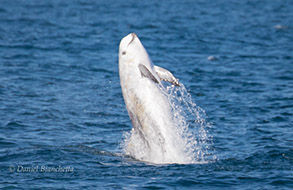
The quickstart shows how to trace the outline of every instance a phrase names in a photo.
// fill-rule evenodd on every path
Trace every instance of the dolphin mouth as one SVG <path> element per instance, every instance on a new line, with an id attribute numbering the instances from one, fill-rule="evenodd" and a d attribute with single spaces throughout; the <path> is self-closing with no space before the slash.
<path id="1" fill-rule="evenodd" d="M 127 46 L 128 46 L 134 41 L 137 36 L 135 33 L 131 33 L 132 38 L 130 42 L 129 42 Z"/>

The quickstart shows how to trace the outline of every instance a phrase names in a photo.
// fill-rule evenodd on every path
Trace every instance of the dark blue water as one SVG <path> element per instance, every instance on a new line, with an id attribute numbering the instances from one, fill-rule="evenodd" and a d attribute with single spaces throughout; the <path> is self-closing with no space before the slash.
<path id="1" fill-rule="evenodd" d="M 213 1 L 209 0 L 195 1 L 155 1 L 141 2 L 125 0 L 121 1 L 87 1 L 83 0 L 69 1 L 20 1 L 0 0 L 0 188 L 5 189 L 225 189 L 293 189 L 293 4 L 292 0 L 236 1 Z M 217 159 L 204 164 L 178 165 L 154 165 L 141 162 L 124 155 L 121 145 L 123 135 L 132 128 L 123 100 L 119 82 L 118 65 L 118 46 L 121 38 L 131 32 L 136 32 L 145 46 L 155 64 L 169 69 L 186 87 L 191 94 L 194 102 L 206 111 L 207 121 L 213 125 L 208 130 L 214 141 L 210 145 Z M 209 55 L 217 59 L 208 60 Z"/>

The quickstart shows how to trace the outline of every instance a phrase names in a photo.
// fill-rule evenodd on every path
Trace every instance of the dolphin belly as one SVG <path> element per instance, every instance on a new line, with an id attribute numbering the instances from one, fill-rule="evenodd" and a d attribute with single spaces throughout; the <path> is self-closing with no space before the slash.
<path id="1" fill-rule="evenodd" d="M 126 104 L 129 115 L 133 126 L 133 130 L 139 135 L 149 149 L 155 145 L 162 144 L 161 152 L 165 152 L 165 137 L 161 134 L 162 126 L 166 125 L 165 121 L 169 119 L 165 117 L 170 115 L 166 112 L 169 112 L 169 105 L 166 98 L 158 87 L 158 85 L 149 80 L 145 78 L 144 84 L 134 89 L 124 89 L 125 99 Z"/>

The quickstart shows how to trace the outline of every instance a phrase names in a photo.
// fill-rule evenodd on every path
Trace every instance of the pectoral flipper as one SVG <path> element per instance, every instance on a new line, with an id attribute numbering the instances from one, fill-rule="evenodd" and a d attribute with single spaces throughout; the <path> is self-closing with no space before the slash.
<path id="1" fill-rule="evenodd" d="M 169 71 L 168 70 L 158 66 L 154 66 L 154 68 L 156 72 L 160 79 L 161 80 L 172 83 L 172 84 L 176 86 L 180 86 L 179 80 L 173 76 L 173 74 Z"/>

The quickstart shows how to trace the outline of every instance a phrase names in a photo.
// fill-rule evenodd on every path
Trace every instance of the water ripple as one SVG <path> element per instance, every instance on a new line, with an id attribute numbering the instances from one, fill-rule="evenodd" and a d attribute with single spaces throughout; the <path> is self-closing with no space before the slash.
<path id="1" fill-rule="evenodd" d="M 132 0 L 122 1 L 85 1 L 81 0 L 67 1 L 54 0 L 50 1 L 12 1 L 2 0 L 0 4 L 0 179 L 0 189 L 56 189 L 60 188 L 69 189 L 182 189 L 292 189 L 293 135 L 292 131 L 293 97 L 292 91 L 293 25 L 292 3 L 287 0 L 281 1 L 235 1 L 225 0 L 220 2 L 201 0 L 194 2 L 186 0 L 165 3 L 157 1 L 140 2 Z M 121 143 L 125 132 L 130 131 L 132 126 L 124 103 L 119 83 L 118 58 L 118 48 L 121 38 L 131 32 L 136 32 L 146 47 L 154 64 L 169 69 L 186 87 L 194 102 L 206 111 L 207 121 L 213 125 L 208 131 L 213 138 L 213 148 L 218 159 L 211 163 L 183 165 L 172 164 L 163 166 L 140 162 L 122 154 Z M 34 166 L 38 165 L 71 166 L 75 169 L 73 173 L 24 173 L 10 172 L 8 167 L 17 165 Z M 217 58 L 209 61 L 210 56 Z"/>

